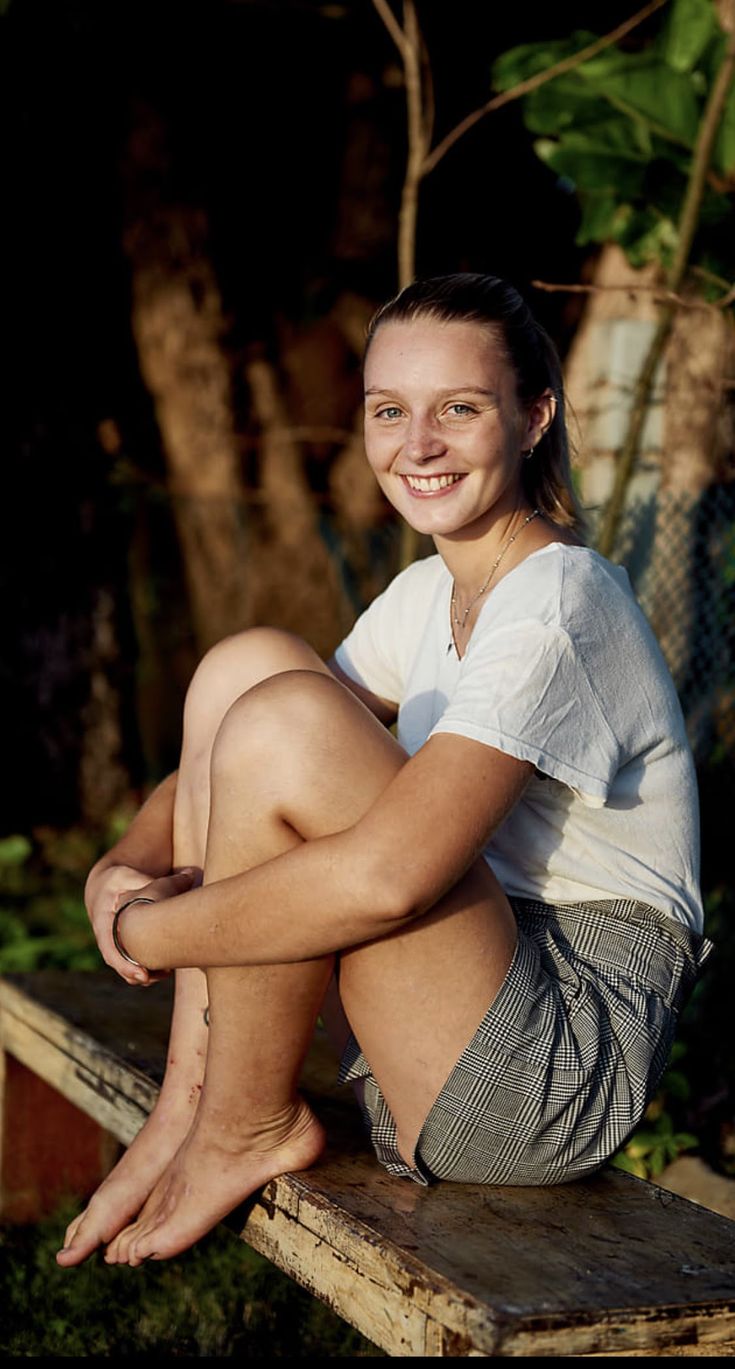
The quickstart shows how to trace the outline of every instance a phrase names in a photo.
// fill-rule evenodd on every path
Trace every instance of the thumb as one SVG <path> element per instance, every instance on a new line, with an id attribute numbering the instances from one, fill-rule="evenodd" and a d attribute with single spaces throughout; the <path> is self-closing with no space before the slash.
<path id="1" fill-rule="evenodd" d="M 190 888 L 201 884 L 203 875 L 202 870 L 196 867 L 188 866 L 175 871 L 170 878 L 175 882 L 174 886 L 177 892 L 182 892 Z"/>

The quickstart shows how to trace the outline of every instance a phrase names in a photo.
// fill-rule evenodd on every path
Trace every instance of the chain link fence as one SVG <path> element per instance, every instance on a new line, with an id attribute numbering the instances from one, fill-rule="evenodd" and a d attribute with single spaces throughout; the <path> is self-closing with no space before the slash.
<path id="1" fill-rule="evenodd" d="M 696 497 L 662 491 L 630 505 L 621 523 L 613 559 L 626 566 L 637 597 L 661 645 L 679 694 L 697 764 L 727 760 L 735 767 L 735 481 L 712 485 Z"/>

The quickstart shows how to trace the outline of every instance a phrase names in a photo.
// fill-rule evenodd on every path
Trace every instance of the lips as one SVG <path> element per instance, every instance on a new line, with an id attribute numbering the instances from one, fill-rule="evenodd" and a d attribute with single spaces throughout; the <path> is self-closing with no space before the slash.
<path id="1" fill-rule="evenodd" d="M 461 481 L 464 477 L 460 474 L 449 473 L 440 475 L 422 476 L 404 474 L 402 478 L 412 492 L 416 494 L 427 495 L 445 492 Z"/>

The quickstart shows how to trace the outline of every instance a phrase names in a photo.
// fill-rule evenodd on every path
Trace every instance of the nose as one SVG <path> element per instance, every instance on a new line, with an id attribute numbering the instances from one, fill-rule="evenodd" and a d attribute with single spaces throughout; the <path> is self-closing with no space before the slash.
<path id="1" fill-rule="evenodd" d="M 443 454 L 445 450 L 445 444 L 443 435 L 430 416 L 414 414 L 411 418 L 405 435 L 404 446 L 404 454 L 413 461 L 419 463 L 425 462 Z"/>

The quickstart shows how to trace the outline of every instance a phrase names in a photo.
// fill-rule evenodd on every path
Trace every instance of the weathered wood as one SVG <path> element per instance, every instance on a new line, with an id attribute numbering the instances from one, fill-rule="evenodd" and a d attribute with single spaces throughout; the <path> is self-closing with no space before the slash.
<path id="1" fill-rule="evenodd" d="M 109 1172 L 118 1157 L 120 1147 L 110 1134 L 10 1053 L 0 1053 L 0 1113 L 3 1119 L 0 1134 L 0 1219 L 11 1224 L 36 1222 L 56 1209 L 60 1201 L 70 1195 L 89 1196 Z"/>
<path id="2" fill-rule="evenodd" d="M 729 1353 L 735 1336 L 735 1222 L 611 1168 L 585 1182 L 539 1189 L 442 1184 L 426 1189 L 387 1176 L 366 1147 L 350 1092 L 334 1088 L 335 1067 L 319 1038 L 305 1068 L 303 1085 L 327 1127 L 331 1142 L 323 1159 L 307 1172 L 279 1177 L 228 1219 L 227 1225 L 390 1354 L 404 1356 L 498 1356 L 692 1353 Z M 170 1005 L 170 984 L 135 992 L 112 976 L 46 972 L 0 980 L 0 1029 L 5 1048 L 124 1140 L 129 1140 L 154 1102 L 162 1075 Z"/>

